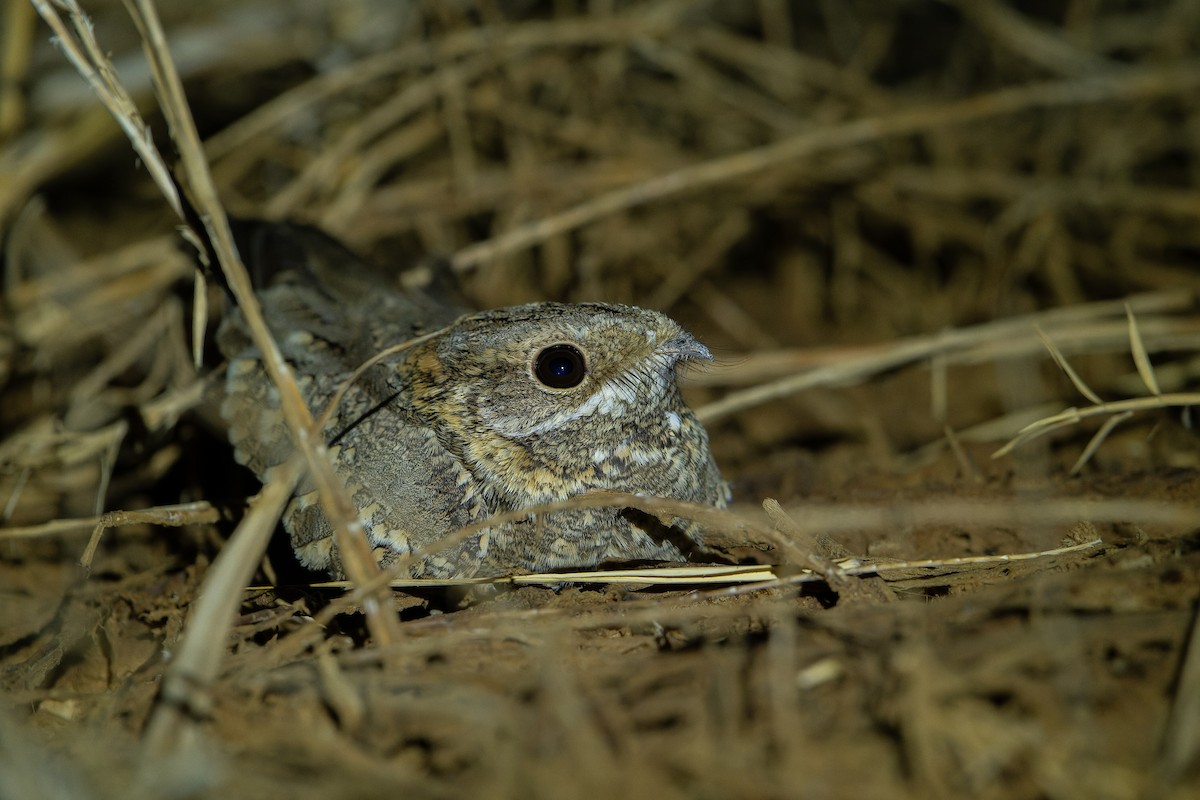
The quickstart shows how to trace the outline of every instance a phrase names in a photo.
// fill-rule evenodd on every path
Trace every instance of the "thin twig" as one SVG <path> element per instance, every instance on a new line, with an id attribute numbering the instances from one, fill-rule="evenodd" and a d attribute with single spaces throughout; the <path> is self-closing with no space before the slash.
<path id="1" fill-rule="evenodd" d="M 144 509 L 111 511 L 100 515 L 70 519 L 59 519 L 33 525 L 0 529 L 0 540 L 40 538 L 79 535 L 93 531 L 98 527 L 109 528 L 141 524 L 175 527 L 191 524 L 217 522 L 220 518 L 220 512 L 205 501 L 159 506 Z"/>
<path id="2" fill-rule="evenodd" d="M 1068 408 L 1057 414 L 1037 421 L 1025 427 L 1011 440 L 993 454 L 993 458 L 1004 457 L 1016 447 L 1055 430 L 1073 426 L 1086 419 L 1102 416 L 1119 415 L 1128 412 L 1145 411 L 1173 407 L 1184 408 L 1200 404 L 1200 393 L 1173 393 L 1153 397 L 1131 398 L 1126 400 L 1107 402 L 1083 408 Z"/>
<path id="3" fill-rule="evenodd" d="M 94 37 L 91 23 L 75 0 L 53 0 L 66 9 L 71 20 L 74 34 L 67 29 L 53 4 L 45 0 L 30 0 L 52 30 L 64 54 L 76 69 L 87 81 L 101 101 L 108 109 L 138 154 L 152 178 L 177 215 L 182 216 L 182 210 L 175 186 L 168 169 L 150 135 L 149 128 L 141 117 L 135 103 L 116 78 L 115 72 Z"/>
<path id="4" fill-rule="evenodd" d="M 279 391 L 281 410 L 296 447 L 303 453 L 338 544 L 350 580 L 365 581 L 377 570 L 356 511 L 345 490 L 334 473 L 322 437 L 314 436 L 315 422 L 286 363 L 265 322 L 248 275 L 236 251 L 228 221 L 211 176 L 201 143 L 152 1 L 148 0 L 126 0 L 126 5 L 141 34 L 159 100 L 181 157 L 182 171 L 226 279 L 247 324 L 253 342 L 259 349 L 266 372 Z M 381 593 L 363 600 L 372 633 L 383 643 L 396 638 L 396 621 L 388 606 L 388 597 Z"/>
<path id="5" fill-rule="evenodd" d="M 714 566 L 690 565 L 639 568 L 537 573 L 497 577 L 392 580 L 388 585 L 399 589 L 483 585 L 536 585 L 553 586 L 565 583 L 642 585 L 647 586 L 701 586 L 719 584 L 763 584 L 780 585 L 829 581 L 829 573 L 804 567 L 794 574 L 786 575 L 776 567 L 764 565 Z M 1082 552 L 1103 546 L 1103 540 L 1094 539 L 1044 550 L 981 556 L 954 557 L 869 563 L 853 558 L 833 562 L 837 573 L 845 580 L 851 577 L 882 576 L 915 572 L 936 572 L 941 576 L 962 570 L 1035 560 Z M 348 589 L 352 586 L 346 581 L 324 581 L 305 585 L 309 588 Z M 260 591 L 273 588 L 269 586 L 247 587 L 247 591 Z"/>
<path id="6" fill-rule="evenodd" d="M 678 169 L 640 183 L 604 194 L 562 212 L 510 230 L 497 237 L 462 248 L 451 260 L 455 270 L 466 271 L 489 261 L 535 245 L 572 230 L 635 207 L 738 180 L 786 162 L 895 137 L 907 136 L 1040 108 L 1083 105 L 1185 93 L 1200 85 L 1200 66 L 1188 65 L 1180 67 L 1153 69 L 1085 79 L 1058 81 L 997 91 L 926 108 L 907 109 L 831 125 L 804 132 L 764 146 Z"/>
<path id="7" fill-rule="evenodd" d="M 199 733 L 195 724 L 209 717 L 213 701 L 209 691 L 226 653 L 225 642 L 243 595 L 241 590 L 249 583 L 284 506 L 293 493 L 304 468 L 304 458 L 298 454 L 274 472 L 214 561 L 199 590 L 175 656 L 162 678 L 161 699 L 148 722 L 143 738 L 145 756 L 141 762 L 140 781 L 151 783 L 162 758 L 185 749 Z"/>
<path id="8" fill-rule="evenodd" d="M 1105 301 L 1066 307 L 964 328 L 909 338 L 890 343 L 880 351 L 872 351 L 860 357 L 824 365 L 757 386 L 731 393 L 719 400 L 697 409 L 697 416 L 706 423 L 818 386 L 844 385 L 860 381 L 870 376 L 941 354 L 952 356 L 974 346 L 994 346 L 995 342 L 1011 343 L 1015 337 L 1023 335 L 1034 325 L 1065 325 L 1084 319 L 1094 319 L 1123 313 L 1125 301 L 1136 307 L 1160 310 L 1189 308 L 1194 300 L 1190 292 L 1168 292 L 1143 295 L 1123 301 Z"/>

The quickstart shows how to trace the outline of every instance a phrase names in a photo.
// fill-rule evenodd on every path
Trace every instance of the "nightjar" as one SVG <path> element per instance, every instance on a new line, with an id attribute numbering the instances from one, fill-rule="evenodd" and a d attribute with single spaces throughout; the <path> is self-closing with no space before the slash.
<path id="1" fill-rule="evenodd" d="M 590 567 L 606 560 L 680 560 L 703 548 L 700 530 L 680 519 L 669 525 L 630 509 L 577 509 L 541 514 L 495 527 L 444 547 L 438 542 L 462 527 L 495 514 L 560 501 L 593 489 L 633 492 L 724 506 L 730 496 L 711 455 L 705 430 L 681 398 L 675 377 L 679 365 L 711 359 L 708 350 L 672 320 L 657 312 L 624 305 L 537 303 L 469 314 L 432 291 L 403 291 L 331 238 L 313 228 L 283 223 L 237 222 L 234 231 L 269 325 L 310 407 L 319 413 L 360 364 L 387 347 L 437 330 L 436 334 L 368 369 L 345 394 L 325 430 L 330 455 L 353 500 L 377 560 L 384 566 L 412 553 L 413 577 L 462 577 Z M 217 342 L 229 361 L 221 410 L 237 458 L 262 478 L 289 458 L 293 448 L 274 389 L 246 332 L 241 314 L 234 308 L 221 323 Z M 296 555 L 305 566 L 342 576 L 341 561 L 313 485 L 302 482 L 283 515 Z"/>

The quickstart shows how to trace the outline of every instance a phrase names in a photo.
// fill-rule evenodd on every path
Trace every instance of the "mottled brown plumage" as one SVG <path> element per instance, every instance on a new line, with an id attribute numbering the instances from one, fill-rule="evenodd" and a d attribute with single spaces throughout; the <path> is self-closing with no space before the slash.
<path id="1" fill-rule="evenodd" d="M 451 577 L 591 566 L 608 559 L 681 560 L 700 547 L 700 532 L 679 520 L 670 529 L 643 515 L 617 509 L 570 510 L 503 525 L 439 550 L 438 541 L 463 526 L 496 513 L 563 500 L 596 488 L 724 505 L 729 495 L 709 451 L 706 432 L 681 399 L 675 378 L 679 364 L 710 358 L 707 350 L 669 318 L 656 312 L 622 305 L 536 303 L 467 315 L 429 295 L 400 292 L 327 236 L 300 226 L 264 225 L 240 230 L 242 255 L 256 274 L 265 315 L 311 407 L 320 411 L 355 367 L 382 349 L 427 332 L 446 330 L 368 370 L 346 395 L 327 431 L 336 470 L 347 486 L 381 564 L 417 550 L 413 576 Z M 218 341 L 230 360 L 223 412 L 238 459 L 263 477 L 293 450 L 275 394 L 236 310 L 223 322 Z M 299 559 L 309 567 L 342 573 L 329 526 L 311 485 L 303 485 L 287 509 L 284 521 Z"/>

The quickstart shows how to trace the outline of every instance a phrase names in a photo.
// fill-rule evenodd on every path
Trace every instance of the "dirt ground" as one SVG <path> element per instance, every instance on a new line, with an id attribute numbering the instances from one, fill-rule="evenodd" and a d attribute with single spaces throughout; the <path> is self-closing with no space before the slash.
<path id="1" fill-rule="evenodd" d="M 479 308 L 543 299 L 630 302 L 667 311 L 715 351 L 717 364 L 688 374 L 684 392 L 705 422 L 736 505 L 707 520 L 719 560 L 773 565 L 775 580 L 754 584 L 576 584 L 396 589 L 372 618 L 366 596 L 315 586 L 278 535 L 235 600 L 232 627 L 205 628 L 196 609 L 259 483 L 235 463 L 210 409 L 220 359 L 208 340 L 198 369 L 191 355 L 195 317 L 217 319 L 220 297 L 200 308 L 175 218 L 122 134 L 25 0 L 5 0 L 0 42 L 0 232 L 4 248 L 0 367 L 0 798 L 314 797 L 1189 798 L 1200 796 L 1200 448 L 1190 411 L 1200 382 L 1200 5 L 1189 1 L 1014 3 L 987 0 L 851 2 L 444 3 L 158 2 L 222 201 L 232 213 L 312 221 L 407 281 L 444 258 Z M 120 2 L 85 3 L 99 41 L 170 166 L 176 161 L 134 26 Z M 381 641 L 379 614 L 400 623 Z"/>

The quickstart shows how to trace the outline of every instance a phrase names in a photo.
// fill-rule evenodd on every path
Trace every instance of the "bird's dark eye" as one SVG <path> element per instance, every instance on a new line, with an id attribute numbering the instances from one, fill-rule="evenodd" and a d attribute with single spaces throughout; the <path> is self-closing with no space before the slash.
<path id="1" fill-rule="evenodd" d="M 561 389 L 573 388 L 582 382 L 587 372 L 584 356 L 576 347 L 568 344 L 557 344 L 548 347 L 539 352 L 533 362 L 533 372 L 538 381 L 550 388 Z"/>

